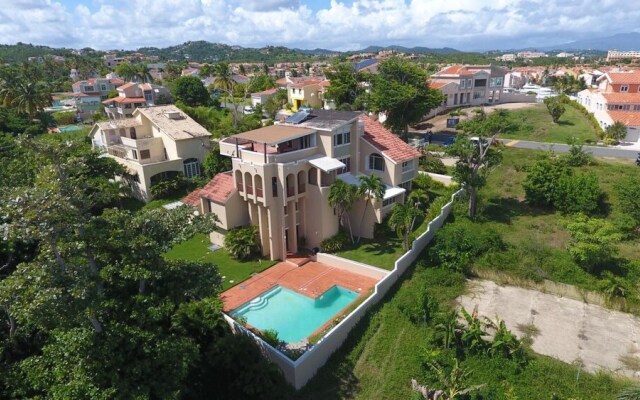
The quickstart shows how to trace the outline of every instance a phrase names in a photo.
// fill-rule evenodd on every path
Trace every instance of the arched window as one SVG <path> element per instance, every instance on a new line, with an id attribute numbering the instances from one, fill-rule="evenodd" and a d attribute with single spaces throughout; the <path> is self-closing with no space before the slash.
<path id="1" fill-rule="evenodd" d="M 369 157 L 369 170 L 385 171 L 385 166 L 384 159 L 381 155 L 376 153 L 372 153 Z"/>
<path id="2" fill-rule="evenodd" d="M 193 158 L 189 158 L 183 161 L 184 167 L 184 173 L 185 177 L 190 178 L 201 175 L 200 174 L 200 165 L 197 159 Z"/>
<path id="3" fill-rule="evenodd" d="M 135 140 L 136 139 L 137 139 L 136 131 L 135 127 L 131 127 L 130 130 L 130 138 Z"/>

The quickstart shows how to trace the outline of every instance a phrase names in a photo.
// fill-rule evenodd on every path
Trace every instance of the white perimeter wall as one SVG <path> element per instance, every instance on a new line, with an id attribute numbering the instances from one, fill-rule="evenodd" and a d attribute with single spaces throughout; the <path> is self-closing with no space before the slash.
<path id="1" fill-rule="evenodd" d="M 412 243 L 412 248 L 397 260 L 393 270 L 389 271 L 385 270 L 332 255 L 321 253 L 317 254 L 317 261 L 331 266 L 378 279 L 383 278 L 375 285 L 373 294 L 362 303 L 352 312 L 325 335 L 322 339 L 295 361 L 293 361 L 276 349 L 226 315 L 223 315 L 235 333 L 247 335 L 254 339 L 264 355 L 281 369 L 286 380 L 297 389 L 302 388 L 317 372 L 334 352 L 338 350 L 347 337 L 349 333 L 365 314 L 368 309 L 382 299 L 386 293 L 416 259 L 433 238 L 438 229 L 442 226 L 450 213 L 454 200 L 464 192 L 462 188 L 452 195 L 451 201 L 442 208 L 440 215 L 430 222 L 426 231 Z"/>

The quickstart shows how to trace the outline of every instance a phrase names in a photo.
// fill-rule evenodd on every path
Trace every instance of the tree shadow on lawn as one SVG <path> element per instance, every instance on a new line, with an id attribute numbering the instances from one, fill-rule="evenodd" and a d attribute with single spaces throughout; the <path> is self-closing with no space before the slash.
<path id="1" fill-rule="evenodd" d="M 398 248 L 402 246 L 401 241 L 396 237 L 388 237 L 384 238 L 374 239 L 365 243 L 361 243 L 360 245 L 362 249 L 362 251 L 379 256 L 387 254 L 394 254 Z M 369 247 L 366 249 L 362 248 L 365 246 Z"/>
<path id="2" fill-rule="evenodd" d="M 557 123 L 558 125 L 565 126 L 574 126 L 575 124 L 574 122 L 570 121 L 559 120 Z"/>
<path id="3" fill-rule="evenodd" d="M 540 216 L 550 214 L 554 212 L 552 209 L 548 209 L 531 206 L 525 202 L 513 197 L 506 198 L 498 197 L 492 197 L 485 201 L 479 214 L 480 218 L 484 219 L 487 221 L 493 221 L 510 225 L 513 218 L 521 216 Z"/>

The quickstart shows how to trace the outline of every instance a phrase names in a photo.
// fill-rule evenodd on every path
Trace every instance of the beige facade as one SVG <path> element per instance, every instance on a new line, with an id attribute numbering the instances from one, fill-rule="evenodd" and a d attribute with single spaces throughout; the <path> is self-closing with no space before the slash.
<path id="1" fill-rule="evenodd" d="M 368 211 L 361 227 L 362 212 L 365 206 L 363 199 L 356 203 L 350 213 L 355 235 L 372 238 L 374 222 L 380 222 L 396 201 L 404 201 L 404 193 L 417 173 L 417 165 L 420 154 L 375 121 L 356 112 L 315 111 L 294 123 L 295 118 L 280 124 L 232 136 L 220 142 L 220 153 L 232 158 L 232 171 L 217 176 L 204 188 L 192 194 L 199 198 L 201 211 L 216 213 L 221 221 L 222 231 L 211 235 L 213 241 L 222 242 L 225 231 L 245 222 L 258 226 L 263 255 L 276 259 L 283 259 L 301 249 L 319 247 L 322 241 L 338 232 L 339 224 L 338 217 L 328 201 L 330 186 L 338 179 L 357 185 L 361 175 L 378 174 L 386 186 L 384 199 L 376 200 L 367 207 Z M 217 205 L 211 202 L 208 210 L 204 205 L 204 200 L 218 198 Z M 197 205 L 192 198 L 184 202 Z M 229 179 L 229 189 L 223 189 Z M 232 215 L 237 217 L 232 221 L 228 220 Z"/>
<path id="2" fill-rule="evenodd" d="M 165 87 L 158 85 L 146 83 L 127 83 L 117 88 L 118 97 L 105 100 L 102 102 L 105 106 L 105 112 L 109 117 L 114 119 L 121 118 L 130 117 L 137 108 L 145 106 L 152 106 L 156 104 L 163 104 L 171 102 L 172 98 L 171 94 Z"/>
<path id="3" fill-rule="evenodd" d="M 134 195 L 143 200 L 149 200 L 151 187 L 162 179 L 172 177 L 182 173 L 187 177 L 200 175 L 200 167 L 208 150 L 210 133 L 175 106 L 159 106 L 136 109 L 132 118 L 96 123 L 90 133 L 93 147 L 102 151 L 126 167 L 133 178 L 131 184 Z"/>
<path id="4" fill-rule="evenodd" d="M 453 65 L 442 70 L 430 77 L 431 85 L 442 87 L 448 89 L 445 107 L 466 106 L 470 106 L 488 104 L 497 104 L 501 101 L 500 97 L 504 86 L 504 81 L 507 70 L 501 67 L 489 65 L 483 66 L 457 65 Z M 451 84 L 455 86 L 455 90 L 452 89 Z"/>

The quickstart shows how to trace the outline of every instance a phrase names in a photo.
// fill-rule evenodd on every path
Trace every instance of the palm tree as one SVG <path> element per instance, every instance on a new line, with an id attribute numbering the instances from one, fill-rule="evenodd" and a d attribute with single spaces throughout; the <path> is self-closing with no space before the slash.
<path id="1" fill-rule="evenodd" d="M 444 321 L 436 325 L 436 331 L 441 338 L 442 338 L 442 342 L 445 348 L 449 349 L 451 345 L 457 343 L 458 339 L 458 335 L 462 327 L 458 321 L 459 320 L 459 316 L 458 312 L 454 310 L 447 314 L 446 315 Z"/>
<path id="2" fill-rule="evenodd" d="M 409 240 L 414 220 L 424 214 L 424 212 L 409 202 L 404 203 L 398 203 L 394 205 L 388 222 L 390 227 L 396 231 L 403 241 L 403 248 L 405 251 L 409 249 Z"/>
<path id="3" fill-rule="evenodd" d="M 607 127 L 604 133 L 604 137 L 612 139 L 619 141 L 625 138 L 627 134 L 627 127 L 623 123 L 618 121 L 611 125 Z"/>
<path id="4" fill-rule="evenodd" d="M 20 112 L 28 115 L 30 119 L 32 119 L 47 106 L 51 104 L 51 97 L 50 90 L 47 85 L 42 82 L 24 81 L 20 81 L 10 104 Z"/>
<path id="5" fill-rule="evenodd" d="M 429 200 L 430 200 L 428 194 L 422 189 L 413 189 L 407 198 L 407 202 L 413 205 L 416 209 L 420 209 L 424 212 L 424 207 L 428 204 Z M 411 224 L 411 231 L 413 231 L 414 225 L 416 218 L 414 218 Z"/>
<path id="6" fill-rule="evenodd" d="M 329 205 L 336 208 L 340 224 L 344 229 L 345 220 L 349 227 L 349 231 L 352 243 L 354 243 L 352 229 L 348 213 L 357 199 L 358 187 L 347 183 L 342 180 L 338 179 L 330 186 L 328 197 Z"/>
<path id="7" fill-rule="evenodd" d="M 380 177 L 372 173 L 370 176 L 359 176 L 360 184 L 358 191 L 358 196 L 364 196 L 365 205 L 362 216 L 359 229 L 360 231 L 357 242 L 359 243 L 362 235 L 362 228 L 368 207 L 370 202 L 384 198 L 385 186 Z"/>
<path id="8" fill-rule="evenodd" d="M 143 83 L 150 82 L 151 82 L 152 78 L 150 71 L 147 65 L 147 64 L 142 63 L 137 65 L 135 69 L 135 73 L 136 77 L 140 79 Z"/>

